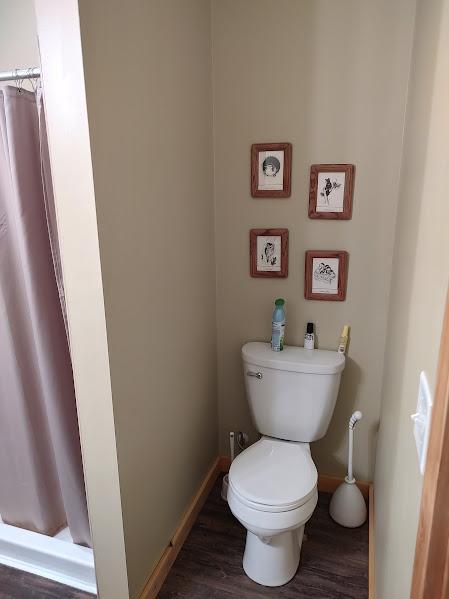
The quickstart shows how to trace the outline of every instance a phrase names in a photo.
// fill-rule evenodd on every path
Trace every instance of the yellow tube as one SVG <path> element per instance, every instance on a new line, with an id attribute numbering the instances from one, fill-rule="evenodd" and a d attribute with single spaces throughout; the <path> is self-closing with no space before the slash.
<path id="1" fill-rule="evenodd" d="M 342 330 L 339 342 L 338 350 L 337 351 L 344 354 L 346 353 L 348 343 L 349 339 L 349 332 L 350 328 L 349 325 L 344 325 L 343 329 Z"/>

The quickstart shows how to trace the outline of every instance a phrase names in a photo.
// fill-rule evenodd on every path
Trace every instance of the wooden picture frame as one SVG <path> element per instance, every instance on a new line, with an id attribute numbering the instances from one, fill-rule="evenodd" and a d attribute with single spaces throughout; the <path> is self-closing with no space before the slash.
<path id="1" fill-rule="evenodd" d="M 276 228 L 272 229 L 250 229 L 250 273 L 251 277 L 267 278 L 284 278 L 288 276 L 288 229 L 282 228 Z"/>
<path id="2" fill-rule="evenodd" d="M 263 198 L 283 198 L 290 197 L 291 192 L 292 145 L 288 141 L 283 143 L 267 143 L 253 144 L 251 147 L 251 193 L 252 197 Z"/>
<path id="3" fill-rule="evenodd" d="M 308 214 L 311 219 L 320 219 L 349 220 L 352 216 L 353 193 L 355 172 L 355 166 L 351 164 L 313 164 L 310 170 L 309 207 Z"/>
<path id="4" fill-rule="evenodd" d="M 305 274 L 304 289 L 305 299 L 311 300 L 330 301 L 344 301 L 346 298 L 349 254 L 345 251 L 315 251 L 311 250 L 306 252 L 305 257 Z"/>

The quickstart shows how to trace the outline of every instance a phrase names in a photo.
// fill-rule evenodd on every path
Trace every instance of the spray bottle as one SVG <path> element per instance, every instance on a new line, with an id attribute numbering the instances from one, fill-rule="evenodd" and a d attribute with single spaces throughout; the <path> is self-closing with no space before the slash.
<path id="1" fill-rule="evenodd" d="M 285 326 L 286 322 L 285 309 L 284 311 L 285 300 L 281 298 L 275 299 L 275 308 L 273 312 L 272 323 L 272 331 L 271 346 L 272 350 L 277 352 L 283 350 L 284 346 Z"/>

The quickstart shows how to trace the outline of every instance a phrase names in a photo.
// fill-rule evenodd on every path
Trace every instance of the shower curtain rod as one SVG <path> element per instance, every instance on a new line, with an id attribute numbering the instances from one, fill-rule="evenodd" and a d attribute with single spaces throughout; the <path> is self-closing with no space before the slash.
<path id="1" fill-rule="evenodd" d="M 0 81 L 14 81 L 39 78 L 41 74 L 40 69 L 41 68 L 35 67 L 31 68 L 25 69 L 16 69 L 9 71 L 0 72 Z"/>

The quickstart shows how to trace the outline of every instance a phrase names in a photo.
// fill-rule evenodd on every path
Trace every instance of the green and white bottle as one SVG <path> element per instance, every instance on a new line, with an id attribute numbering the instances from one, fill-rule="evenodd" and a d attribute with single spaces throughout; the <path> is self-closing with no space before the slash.
<path id="1" fill-rule="evenodd" d="M 279 298 L 275 300 L 275 308 L 273 312 L 272 323 L 272 328 L 271 347 L 273 351 L 282 351 L 284 347 L 284 343 L 285 329 L 286 319 L 284 307 L 285 303 L 284 299 Z"/>

